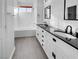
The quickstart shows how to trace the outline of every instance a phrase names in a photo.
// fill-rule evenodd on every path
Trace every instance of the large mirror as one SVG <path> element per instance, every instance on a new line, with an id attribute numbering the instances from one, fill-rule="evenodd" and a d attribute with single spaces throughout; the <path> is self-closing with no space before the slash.
<path id="1" fill-rule="evenodd" d="M 78 5 L 78 0 L 64 0 L 64 20 L 78 20 L 78 11 L 77 13 L 78 9 L 77 11 Z"/>
<path id="2" fill-rule="evenodd" d="M 45 19 L 51 19 L 51 6 L 49 6 L 45 8 L 44 11 L 44 15 Z"/>

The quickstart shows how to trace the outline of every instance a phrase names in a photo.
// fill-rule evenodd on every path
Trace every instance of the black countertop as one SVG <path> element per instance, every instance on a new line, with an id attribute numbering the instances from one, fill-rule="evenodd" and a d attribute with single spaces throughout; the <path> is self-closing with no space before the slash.
<path id="1" fill-rule="evenodd" d="M 37 24 L 37 26 L 41 27 L 43 29 L 56 37 L 60 39 L 71 46 L 78 50 L 78 39 L 68 41 L 67 39 L 61 36 L 54 33 L 54 29 L 56 29 L 62 31 L 62 30 L 49 26 L 45 26 L 42 24 Z"/>

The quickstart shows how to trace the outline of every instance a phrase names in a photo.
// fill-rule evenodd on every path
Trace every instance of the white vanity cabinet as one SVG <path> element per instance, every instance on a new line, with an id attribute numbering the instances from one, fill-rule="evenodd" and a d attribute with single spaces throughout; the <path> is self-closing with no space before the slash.
<path id="1" fill-rule="evenodd" d="M 49 43 L 49 47 L 51 47 L 51 49 L 50 49 L 50 55 L 52 53 L 52 56 L 48 58 L 53 59 L 54 58 L 54 59 L 78 59 L 78 50 L 63 41 L 60 39 L 51 34 L 50 33 L 46 32 L 47 33 L 47 36 L 48 38 L 47 38 Z M 53 55 L 55 55 L 53 56 Z M 55 57 L 54 57 L 55 56 Z M 53 58 L 52 58 L 53 57 Z"/>
<path id="2" fill-rule="evenodd" d="M 36 36 L 38 40 L 40 43 L 40 44 L 44 50 L 49 59 L 54 59 L 54 57 L 52 55 L 52 50 L 51 45 L 52 47 L 50 40 L 50 36 L 49 38 L 50 34 L 48 32 L 41 28 L 42 27 L 37 26 Z M 55 45 L 53 45 L 53 48 L 55 48 Z M 53 49 L 53 53 L 54 51 L 56 49 Z"/>
<path id="3" fill-rule="evenodd" d="M 50 49 L 47 37 L 46 38 L 47 34 L 46 36 L 46 31 L 43 29 L 37 26 L 36 36 L 38 40 L 40 43 L 40 44 L 44 50 L 47 56 L 50 55 L 50 51 L 49 53 Z M 49 48 L 48 49 L 48 47 L 49 47 Z"/>
<path id="4" fill-rule="evenodd" d="M 55 40 L 55 51 L 54 52 L 56 56 L 56 59 L 67 59 L 67 57 L 65 53 L 62 48 L 64 47 L 60 47 L 57 43 L 58 43 L 60 39 L 59 39 L 54 36 L 53 37 L 52 39 L 54 43 Z M 52 44 L 52 48 L 53 50 L 53 46 Z M 61 44 L 61 43 L 60 42 L 60 44 Z"/>
<path id="5" fill-rule="evenodd" d="M 52 39 L 54 37 L 52 36 L 51 38 L 51 33 L 50 35 L 47 31 L 46 34 L 45 33 L 46 37 L 47 42 L 46 40 L 47 47 L 45 48 L 49 50 L 47 51 L 48 53 L 47 54 L 49 59 L 55 59 L 56 57 L 55 53 L 56 49 L 55 48 L 55 44 Z"/>
<path id="6" fill-rule="evenodd" d="M 49 59 L 78 59 L 78 53 L 77 55 L 78 51 L 78 50 L 66 43 L 60 39 L 53 35 L 41 28 L 42 27 L 37 26 L 36 36 L 41 45 L 45 52 L 48 58 Z"/>
<path id="7" fill-rule="evenodd" d="M 60 56 L 62 56 L 62 59 L 78 59 L 78 50 L 58 38 L 54 36 L 53 36 L 57 41 L 56 41 L 56 52 L 58 54 L 59 53 L 59 55 L 58 56 L 60 55 Z M 60 52 L 60 53 L 59 52 Z M 59 58 L 59 57 L 58 57 Z"/>
<path id="8" fill-rule="evenodd" d="M 41 46 L 45 43 L 43 42 L 45 35 L 44 37 L 43 30 L 43 29 L 37 26 L 36 35 L 37 38 L 41 45 Z"/>
<path id="9" fill-rule="evenodd" d="M 41 28 L 37 27 L 36 34 L 36 36 L 39 42 L 41 43 L 41 34 L 40 29 Z"/>
<path id="10" fill-rule="evenodd" d="M 63 59 L 63 53 L 62 49 L 57 46 L 56 44 L 58 40 L 59 39 L 55 38 L 56 37 L 51 34 L 47 32 L 46 31 L 47 35 L 47 37 L 49 44 L 49 45 L 48 49 L 50 46 L 49 53 L 50 51 L 49 55 L 49 59 Z"/>

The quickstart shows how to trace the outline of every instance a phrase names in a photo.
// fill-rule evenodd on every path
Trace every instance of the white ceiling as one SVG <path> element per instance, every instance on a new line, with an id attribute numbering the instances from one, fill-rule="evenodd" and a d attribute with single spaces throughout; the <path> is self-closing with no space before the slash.
<path id="1" fill-rule="evenodd" d="M 18 5 L 32 5 L 34 1 L 35 0 L 17 0 L 18 2 L 17 1 Z"/>
<path id="2" fill-rule="evenodd" d="M 25 1 L 30 2 L 34 0 L 18 0 L 16 1 L 23 2 L 27 2 Z"/>

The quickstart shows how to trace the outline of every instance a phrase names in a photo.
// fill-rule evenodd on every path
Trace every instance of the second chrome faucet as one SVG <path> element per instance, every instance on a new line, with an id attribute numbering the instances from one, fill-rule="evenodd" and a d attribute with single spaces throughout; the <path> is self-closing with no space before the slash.
<path id="1" fill-rule="evenodd" d="M 65 30 L 65 32 L 71 34 L 72 36 L 72 26 L 68 25 Z"/>

